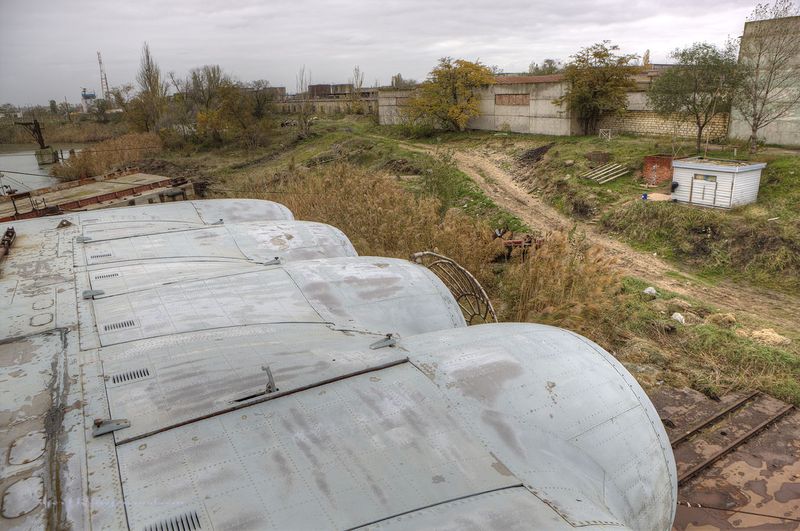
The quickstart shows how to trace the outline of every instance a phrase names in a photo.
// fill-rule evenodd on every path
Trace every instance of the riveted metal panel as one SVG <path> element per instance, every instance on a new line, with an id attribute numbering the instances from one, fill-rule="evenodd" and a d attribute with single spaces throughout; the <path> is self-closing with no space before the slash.
<path id="1" fill-rule="evenodd" d="M 372 257 L 319 260 L 286 265 L 286 269 L 310 302 L 325 320 L 341 326 L 350 326 L 381 332 L 408 335 L 443 329 L 462 327 L 466 326 L 463 316 L 452 295 L 438 278 L 426 268 L 404 260 Z"/>
<path id="2" fill-rule="evenodd" d="M 250 260 L 263 261 L 278 257 L 284 262 L 328 258 L 357 256 L 356 251 L 347 237 L 338 229 L 326 224 L 300 221 L 288 221 L 284 222 L 252 222 L 226 225 L 232 237 L 241 251 Z"/>
<path id="3" fill-rule="evenodd" d="M 404 359 L 405 354 L 389 348 L 372 351 L 368 346 L 379 338 L 374 335 L 334 331 L 323 325 L 282 324 L 278 325 L 239 327 L 165 337 L 101 349 L 101 354 L 112 418 L 130 419 L 131 427 L 114 432 L 118 441 L 122 441 L 213 413 L 268 396 L 265 392 L 268 379 L 263 367 L 270 367 L 277 393 L 282 393 L 360 371 L 373 366 Z M 113 381 L 116 375 L 141 374 L 146 370 L 148 375 L 121 382 Z"/>
<path id="4" fill-rule="evenodd" d="M 271 269 L 263 271 L 223 277 L 164 285 L 152 289 L 99 299 L 93 302 L 101 344 L 105 346 L 121 342 L 173 334 L 217 328 L 280 322 L 322 322 L 321 318 L 309 305 L 295 284 L 282 269 Z M 112 325 L 134 321 L 134 326 L 118 328 Z"/>
<path id="5" fill-rule="evenodd" d="M 263 265 L 241 261 L 228 260 L 224 259 L 192 260 L 171 261 L 173 262 L 155 261 L 138 262 L 121 265 L 108 265 L 92 267 L 88 273 L 91 284 L 93 290 L 103 290 L 103 295 L 95 295 L 95 299 L 114 296 L 130 292 L 141 291 L 154 288 L 164 284 L 185 281 L 210 279 L 223 276 L 227 276 L 250 272 L 257 272 L 265 270 Z"/>
<path id="6" fill-rule="evenodd" d="M 520 484 L 448 411 L 435 386 L 410 364 L 404 364 L 311 389 L 117 446 L 129 523 L 133 530 L 187 508 L 199 508 L 214 529 L 242 527 L 265 529 L 346 529 L 393 515 L 461 497 Z"/>
<path id="7" fill-rule="evenodd" d="M 95 222 L 82 225 L 82 236 L 89 241 L 94 242 L 122 238 L 127 238 L 146 235 L 189 230 L 205 227 L 206 225 L 197 221 L 192 222 L 184 221 L 109 221 L 101 222 L 98 218 Z"/>
<path id="8" fill-rule="evenodd" d="M 96 242 L 91 241 L 83 245 L 87 265 L 92 265 L 159 258 L 181 258 L 196 257 L 246 259 L 224 226 L 216 226 L 198 229 L 100 241 Z"/>
<path id="9" fill-rule="evenodd" d="M 491 531 L 518 531 L 541 530 L 554 531 L 575 529 L 550 507 L 523 487 L 513 487 L 476 495 L 395 516 L 358 529 L 373 530 L 401 531 L 409 529 L 434 529 L 438 531 L 484 530 Z M 580 529 L 588 531 L 593 527 L 583 527 Z"/>
<path id="10" fill-rule="evenodd" d="M 636 382 L 608 353 L 589 341 L 565 330 L 540 325 L 491 324 L 406 338 L 401 345 L 410 352 L 410 357 L 440 388 L 488 447 L 538 496 L 574 525 L 626 525 L 635 529 L 666 529 L 674 516 L 676 497 L 675 465 L 668 440 L 656 411 Z"/>

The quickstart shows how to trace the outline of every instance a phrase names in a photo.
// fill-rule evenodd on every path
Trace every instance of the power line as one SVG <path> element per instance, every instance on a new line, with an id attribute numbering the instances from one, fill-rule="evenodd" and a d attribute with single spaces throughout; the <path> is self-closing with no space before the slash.
<path id="1" fill-rule="evenodd" d="M 210 187 L 215 191 L 239 193 L 257 193 L 281 195 L 316 195 L 318 194 L 307 192 L 295 192 L 276 190 L 262 190 L 244 189 L 222 188 L 218 188 L 211 185 Z M 40 177 L 51 177 L 46 175 L 0 169 L 0 173 L 10 173 Z M 148 183 L 121 181 L 113 178 L 106 181 L 121 184 L 125 184 L 133 186 L 141 186 Z M 20 185 L 30 189 L 29 186 L 20 183 Z M 6 176 L 7 179 L 14 180 L 10 177 Z"/>
<path id="2" fill-rule="evenodd" d="M 106 152 L 129 151 L 139 150 L 156 149 L 161 149 L 161 146 L 146 146 L 144 147 L 116 148 L 99 150 L 90 148 L 80 148 L 76 150 L 76 154 L 83 153 L 101 153 Z M 10 153 L 6 154 L 0 153 L 0 158 L 17 156 L 20 157 L 30 157 L 32 154 L 24 153 Z M 60 149 L 57 151 L 64 151 Z"/>
<path id="3" fill-rule="evenodd" d="M 0 173 L 10 173 L 15 174 L 32 176 L 41 177 L 53 177 L 48 175 L 39 173 L 22 172 L 18 171 L 10 170 L 6 170 L 0 169 Z"/>

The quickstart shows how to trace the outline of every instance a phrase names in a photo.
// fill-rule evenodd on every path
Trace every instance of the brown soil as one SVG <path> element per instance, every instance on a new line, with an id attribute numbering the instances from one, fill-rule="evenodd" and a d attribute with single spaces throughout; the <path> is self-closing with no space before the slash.
<path id="1" fill-rule="evenodd" d="M 503 155 L 465 151 L 456 151 L 452 154 L 459 169 L 473 179 L 495 203 L 516 216 L 532 228 L 544 232 L 577 229 L 585 232 L 591 242 L 603 248 L 614 257 L 622 274 L 637 277 L 661 287 L 723 309 L 734 311 L 758 321 L 772 324 L 791 336 L 796 336 L 800 330 L 800 297 L 780 292 L 727 282 L 711 285 L 676 265 L 668 263 L 656 256 L 635 250 L 625 244 L 602 233 L 593 225 L 570 219 L 528 192 L 516 181 L 512 173 L 503 169 L 501 164 L 512 162 Z M 435 152 L 435 148 L 419 144 L 403 142 L 405 147 L 418 151 Z M 685 279 L 680 279 L 666 274 L 670 271 L 678 271 Z"/>

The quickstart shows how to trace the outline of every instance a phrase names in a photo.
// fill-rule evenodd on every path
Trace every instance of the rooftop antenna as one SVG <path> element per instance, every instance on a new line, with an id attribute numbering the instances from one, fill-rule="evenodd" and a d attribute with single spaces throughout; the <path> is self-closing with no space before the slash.
<path id="1" fill-rule="evenodd" d="M 100 51 L 97 51 L 97 56 L 100 70 L 101 90 L 102 96 L 106 101 L 110 101 L 110 92 L 107 79 L 106 73 L 104 68 Z"/>

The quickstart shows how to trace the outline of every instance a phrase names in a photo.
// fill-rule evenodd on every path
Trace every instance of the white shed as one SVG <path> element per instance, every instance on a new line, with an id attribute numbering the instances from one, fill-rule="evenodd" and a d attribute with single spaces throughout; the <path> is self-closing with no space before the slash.
<path id="1" fill-rule="evenodd" d="M 673 183 L 672 200 L 709 207 L 728 208 L 755 202 L 758 194 L 761 172 L 767 163 L 711 159 L 699 157 L 673 160 Z"/>

